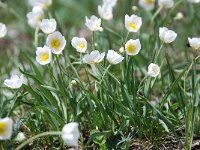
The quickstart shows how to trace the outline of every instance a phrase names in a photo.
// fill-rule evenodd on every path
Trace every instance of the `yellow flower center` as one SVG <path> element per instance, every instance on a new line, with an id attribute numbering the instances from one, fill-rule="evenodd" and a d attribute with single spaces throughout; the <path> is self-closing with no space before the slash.
<path id="1" fill-rule="evenodd" d="M 129 27 L 133 29 L 134 30 L 138 29 L 137 28 L 137 26 L 133 23 L 129 23 Z"/>
<path id="2" fill-rule="evenodd" d="M 157 72 L 157 71 L 156 67 L 152 67 L 152 71 L 154 72 L 155 75 Z"/>
<path id="3" fill-rule="evenodd" d="M 41 58 L 42 61 L 47 61 L 49 58 L 49 54 L 48 53 L 44 53 Z"/>
<path id="4" fill-rule="evenodd" d="M 61 46 L 61 43 L 59 39 L 53 39 L 51 43 L 52 48 L 57 49 Z"/>
<path id="5" fill-rule="evenodd" d="M 81 43 L 77 46 L 82 49 L 86 47 L 85 46 L 83 43 Z"/>
<path id="6" fill-rule="evenodd" d="M 4 134 L 4 133 L 6 129 L 6 123 L 4 122 L 0 122 L 0 135 Z"/>
<path id="7" fill-rule="evenodd" d="M 146 0 L 146 3 L 150 4 L 154 3 L 154 0 Z"/>
<path id="8" fill-rule="evenodd" d="M 131 53 L 135 53 L 136 51 L 136 46 L 133 44 L 129 44 L 127 48 L 128 52 Z"/>

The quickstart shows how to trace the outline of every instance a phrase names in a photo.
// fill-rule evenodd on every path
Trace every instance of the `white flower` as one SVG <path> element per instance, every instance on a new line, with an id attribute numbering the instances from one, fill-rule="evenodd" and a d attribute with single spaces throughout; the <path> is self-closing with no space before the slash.
<path id="1" fill-rule="evenodd" d="M 174 4 L 174 1 L 172 0 L 158 0 L 158 4 L 160 7 L 167 8 L 172 8 Z"/>
<path id="2" fill-rule="evenodd" d="M 148 67 L 148 75 L 152 77 L 157 77 L 158 76 L 160 72 L 160 68 L 157 64 L 151 63 Z"/>
<path id="3" fill-rule="evenodd" d="M 139 39 L 134 40 L 132 39 L 131 39 L 128 41 L 127 42 L 125 45 L 125 49 L 128 55 L 129 55 L 133 56 L 138 54 L 141 49 L 141 44 Z"/>
<path id="4" fill-rule="evenodd" d="M 125 25 L 126 29 L 130 32 L 138 32 L 138 31 L 140 28 L 142 24 L 142 18 L 135 15 L 130 15 L 132 16 L 125 15 Z"/>
<path id="5" fill-rule="evenodd" d="M 200 0 L 187 0 L 188 2 L 195 3 L 199 3 L 200 1 Z"/>
<path id="6" fill-rule="evenodd" d="M 161 28 L 159 28 L 159 36 L 162 42 L 166 43 L 170 43 L 174 41 L 176 39 L 177 35 L 177 33 L 173 31 L 168 29 L 169 28 L 163 27 Z"/>
<path id="7" fill-rule="evenodd" d="M 24 77 L 22 74 L 21 76 L 15 75 L 11 75 L 11 78 L 10 79 L 6 79 L 4 82 L 4 86 L 5 85 L 10 88 L 15 89 L 17 89 L 21 87 L 24 82 Z"/>
<path id="8" fill-rule="evenodd" d="M 39 6 L 45 9 L 51 5 L 52 4 L 52 0 L 30 0 L 28 1 L 30 5 L 34 7 L 35 6 Z"/>
<path id="9" fill-rule="evenodd" d="M 64 36 L 61 36 L 63 35 L 59 32 L 57 31 L 53 33 L 48 35 L 46 43 L 48 47 L 52 50 L 52 53 L 57 54 L 63 53 L 62 52 L 64 49 L 66 45 L 66 41 Z"/>
<path id="10" fill-rule="evenodd" d="M 0 117 L 0 140 L 5 140 L 10 139 L 13 131 L 13 120 L 10 118 L 7 117 L 2 119 Z"/>
<path id="11" fill-rule="evenodd" d="M 120 53 L 123 53 L 124 51 L 124 47 L 121 47 L 119 50 Z"/>
<path id="12" fill-rule="evenodd" d="M 189 43 L 190 47 L 191 47 L 195 50 L 200 50 L 200 38 L 188 38 Z"/>
<path id="13" fill-rule="evenodd" d="M 25 140 L 26 138 L 25 134 L 23 132 L 19 132 L 16 137 L 15 140 L 16 141 L 21 142 Z"/>
<path id="14" fill-rule="evenodd" d="M 78 123 L 74 122 L 72 122 L 67 124 L 63 127 L 62 132 L 62 138 L 64 141 L 64 143 L 70 146 L 78 146 L 78 140 L 80 136 L 79 130 L 78 127 Z"/>
<path id="15" fill-rule="evenodd" d="M 155 5 L 155 0 L 140 0 L 139 3 L 139 5 L 145 9 L 145 10 L 149 11 L 153 9 Z"/>
<path id="16" fill-rule="evenodd" d="M 34 6 L 36 7 L 33 7 L 32 11 L 27 14 L 28 22 L 28 23 L 32 28 L 36 28 L 37 27 L 40 20 L 44 17 L 44 13 L 42 7 L 38 6 Z"/>
<path id="17" fill-rule="evenodd" d="M 183 13 L 179 12 L 178 12 L 174 18 L 176 20 L 180 20 L 184 18 L 184 17 Z"/>
<path id="18" fill-rule="evenodd" d="M 3 38 L 7 33 L 7 28 L 5 24 L 1 23 L 0 24 L 0 38 Z"/>
<path id="19" fill-rule="evenodd" d="M 43 20 L 39 22 L 39 26 L 42 31 L 47 34 L 53 33 L 56 29 L 57 23 L 55 19 L 41 19 Z"/>
<path id="20" fill-rule="evenodd" d="M 103 3 L 111 6 L 112 7 L 116 6 L 117 2 L 117 0 L 103 0 Z"/>
<path id="21" fill-rule="evenodd" d="M 105 54 L 105 52 L 101 53 L 97 50 L 92 51 L 90 54 L 86 54 L 83 58 L 83 63 L 92 64 L 96 64 L 101 62 L 102 61 L 103 61 Z"/>
<path id="22" fill-rule="evenodd" d="M 108 62 L 114 65 L 119 63 L 125 58 L 123 57 L 119 54 L 113 50 L 108 50 L 107 56 L 107 60 L 110 61 Z"/>
<path id="23" fill-rule="evenodd" d="M 102 33 L 103 29 L 101 26 L 101 19 L 96 17 L 97 16 L 92 15 L 94 16 L 91 16 L 90 20 L 87 16 L 86 18 L 86 22 L 85 25 L 87 26 L 89 30 L 94 31 L 101 31 Z"/>
<path id="24" fill-rule="evenodd" d="M 52 60 L 52 56 L 51 49 L 49 47 L 45 46 L 43 47 L 37 47 L 36 54 L 36 60 L 39 64 L 44 65 L 49 64 Z"/>
<path id="25" fill-rule="evenodd" d="M 78 37 L 73 37 L 72 41 L 71 39 L 71 45 L 78 51 L 76 52 L 85 53 L 87 49 L 87 42 L 85 38 L 81 37 L 80 38 Z"/>
<path id="26" fill-rule="evenodd" d="M 111 20 L 113 17 L 113 9 L 110 5 L 104 4 L 102 6 L 98 6 L 98 12 L 101 18 L 107 20 Z"/>

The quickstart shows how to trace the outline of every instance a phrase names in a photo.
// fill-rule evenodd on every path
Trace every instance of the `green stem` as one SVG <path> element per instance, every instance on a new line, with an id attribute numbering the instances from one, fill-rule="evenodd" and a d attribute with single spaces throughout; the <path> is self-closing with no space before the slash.
<path id="1" fill-rule="evenodd" d="M 109 64 L 109 65 L 104 72 L 101 79 L 100 84 L 102 83 L 104 77 L 108 71 L 111 66 L 111 64 Z"/>
<path id="2" fill-rule="evenodd" d="M 158 58 L 160 53 L 163 46 L 163 43 L 162 43 L 157 53 L 156 55 L 155 53 L 155 59 L 154 57 L 152 62 L 156 62 Z"/>
<path id="3" fill-rule="evenodd" d="M 39 27 L 36 27 L 35 32 L 35 36 L 34 34 L 35 38 L 35 47 L 38 47 L 38 37 Z"/>
<path id="4" fill-rule="evenodd" d="M 92 49 L 95 50 L 95 34 L 93 30 L 92 35 Z"/>
<path id="5" fill-rule="evenodd" d="M 154 20 L 163 8 L 164 7 L 158 7 L 160 8 L 156 11 L 151 20 L 152 23 Z"/>
<path id="6" fill-rule="evenodd" d="M 15 150 L 20 150 L 21 149 L 28 144 L 38 138 L 46 136 L 56 135 L 60 135 L 63 134 L 59 131 L 50 131 L 48 132 L 44 132 L 34 136 L 30 138 L 18 146 Z"/>

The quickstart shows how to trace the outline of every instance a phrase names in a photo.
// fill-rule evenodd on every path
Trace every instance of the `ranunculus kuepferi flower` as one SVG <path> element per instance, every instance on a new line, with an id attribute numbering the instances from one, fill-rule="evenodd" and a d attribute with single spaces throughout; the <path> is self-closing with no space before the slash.
<path id="1" fill-rule="evenodd" d="M 139 5 L 145 9 L 145 10 L 149 11 L 153 9 L 155 5 L 155 0 L 140 0 L 139 3 Z"/>
<path id="2" fill-rule="evenodd" d="M 148 75 L 152 77 L 157 77 L 158 76 L 160 72 L 160 68 L 157 64 L 151 63 L 148 67 Z"/>
<path id="3" fill-rule="evenodd" d="M 158 5 L 163 8 L 172 8 L 174 4 L 174 1 L 172 0 L 158 0 Z"/>
<path id="4" fill-rule="evenodd" d="M 103 30 L 103 28 L 101 26 L 101 19 L 96 17 L 97 16 L 92 15 L 94 16 L 89 17 L 91 18 L 86 17 L 86 21 L 85 24 L 89 30 L 94 31 L 98 31 L 102 32 Z"/>
<path id="5" fill-rule="evenodd" d="M 119 63 L 125 58 L 123 57 L 119 54 L 113 50 L 108 50 L 107 57 L 107 61 L 108 59 L 109 63 L 114 65 Z"/>
<path id="6" fill-rule="evenodd" d="M 78 51 L 76 52 L 85 53 L 87 49 L 87 42 L 85 38 L 81 37 L 73 37 L 71 41 L 71 45 Z"/>
<path id="7" fill-rule="evenodd" d="M 43 20 L 39 22 L 39 26 L 42 31 L 47 34 L 53 33 L 56 29 L 57 23 L 55 19 L 41 19 Z"/>
<path id="8" fill-rule="evenodd" d="M 112 7 L 113 7 L 117 4 L 117 0 L 103 0 L 103 3 Z"/>
<path id="9" fill-rule="evenodd" d="M 36 28 L 37 27 L 40 20 L 44 17 L 44 13 L 42 7 L 38 6 L 34 6 L 36 7 L 33 7 L 32 11 L 27 14 L 28 23 L 32 28 Z"/>
<path id="10" fill-rule="evenodd" d="M 128 16 L 130 15 L 125 15 L 125 25 L 126 29 L 130 32 L 138 32 L 138 31 L 140 28 L 142 24 L 142 18 L 138 16 L 133 14 L 134 15 Z"/>
<path id="11" fill-rule="evenodd" d="M 127 42 L 125 45 L 125 49 L 127 54 L 133 56 L 138 54 L 141 49 L 141 44 L 139 39 L 134 40 L 132 39 L 131 39 L 128 41 Z"/>
<path id="12" fill-rule="evenodd" d="M 191 48 L 192 46 L 192 49 L 196 50 L 200 50 L 200 38 L 195 37 L 193 38 L 188 38 L 188 41 Z"/>
<path id="13" fill-rule="evenodd" d="M 44 65 L 49 64 L 52 60 L 52 53 L 50 48 L 46 46 L 42 47 L 37 47 L 36 54 L 36 60 L 39 64 Z"/>
<path id="14" fill-rule="evenodd" d="M 159 36 L 162 42 L 166 43 L 170 43 L 174 41 L 176 39 L 177 35 L 177 33 L 173 31 L 168 29 L 169 28 L 163 27 L 161 28 L 159 28 Z"/>
<path id="15" fill-rule="evenodd" d="M 83 63 L 92 64 L 97 64 L 101 62 L 102 61 L 103 61 L 105 54 L 105 52 L 101 53 L 97 50 L 92 51 L 90 54 L 88 54 L 84 55 L 83 59 Z"/>
<path id="16" fill-rule="evenodd" d="M 113 17 L 113 9 L 110 5 L 106 4 L 103 4 L 101 7 L 99 4 L 98 8 L 98 12 L 101 18 L 107 20 L 111 20 Z"/>
<path id="17" fill-rule="evenodd" d="M 34 7 L 35 6 L 39 6 L 45 9 L 51 5 L 52 4 L 52 0 L 30 0 L 28 1 L 30 5 Z"/>
<path id="18" fill-rule="evenodd" d="M 13 130 L 13 120 L 11 118 L 5 117 L 7 118 L 0 118 L 0 140 L 7 140 L 11 138 Z"/>
<path id="19" fill-rule="evenodd" d="M 52 51 L 52 53 L 57 54 L 61 54 L 64 49 L 66 45 L 66 42 L 65 37 L 59 32 L 57 31 L 53 33 L 48 35 L 46 42 L 46 44 Z"/>
<path id="20" fill-rule="evenodd" d="M 1 23 L 0 24 L 0 38 L 3 38 L 7 33 L 7 28 L 5 24 Z"/>
<path id="21" fill-rule="evenodd" d="M 74 122 L 72 122 L 67 124 L 63 127 L 62 132 L 62 138 L 64 141 L 64 143 L 70 146 L 78 146 L 78 140 L 80 136 L 79 130 L 78 127 L 78 123 Z"/>
<path id="22" fill-rule="evenodd" d="M 11 78 L 9 79 L 4 80 L 4 85 L 8 87 L 13 89 L 17 89 L 21 87 L 25 80 L 24 81 L 24 77 L 22 74 L 21 76 L 15 75 L 11 75 Z"/>
<path id="23" fill-rule="evenodd" d="M 200 0 L 187 0 L 188 2 L 195 3 L 200 3 Z"/>

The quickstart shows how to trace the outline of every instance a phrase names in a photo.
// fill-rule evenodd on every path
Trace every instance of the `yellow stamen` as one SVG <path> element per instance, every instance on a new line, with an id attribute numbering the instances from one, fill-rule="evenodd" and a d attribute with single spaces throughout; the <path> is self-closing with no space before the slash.
<path id="1" fill-rule="evenodd" d="M 4 133 L 6 129 L 6 123 L 4 122 L 0 122 L 0 135 L 4 134 Z"/>
<path id="2" fill-rule="evenodd" d="M 59 39 L 53 39 L 51 43 L 52 48 L 57 49 L 61 46 L 61 43 Z"/>
<path id="3" fill-rule="evenodd" d="M 44 53 L 41 58 L 42 61 L 47 61 L 49 58 L 49 54 L 48 53 Z"/>
<path id="4" fill-rule="evenodd" d="M 127 48 L 128 52 L 131 53 L 135 53 L 136 51 L 136 46 L 133 44 L 129 44 Z"/>
<path id="5" fill-rule="evenodd" d="M 86 47 L 85 46 L 83 43 L 81 43 L 77 46 L 82 49 Z"/>
<path id="6" fill-rule="evenodd" d="M 156 67 L 152 67 L 152 71 L 154 72 L 155 75 L 157 72 L 157 71 Z"/>
<path id="7" fill-rule="evenodd" d="M 146 0 L 147 3 L 150 4 L 154 3 L 154 0 Z"/>
<path id="8" fill-rule="evenodd" d="M 133 23 L 129 23 L 129 27 L 133 29 L 134 30 L 138 29 L 137 28 L 137 26 Z"/>

